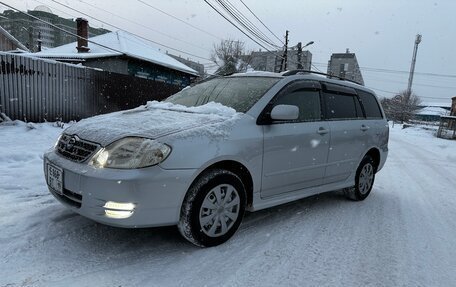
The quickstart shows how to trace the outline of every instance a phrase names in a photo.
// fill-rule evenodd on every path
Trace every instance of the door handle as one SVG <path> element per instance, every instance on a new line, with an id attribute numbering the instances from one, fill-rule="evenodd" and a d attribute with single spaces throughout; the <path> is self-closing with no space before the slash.
<path id="1" fill-rule="evenodd" d="M 329 131 L 329 130 L 322 127 L 320 127 L 317 131 L 318 134 L 323 135 L 328 133 Z"/>
<path id="2" fill-rule="evenodd" d="M 366 126 L 367 125 L 362 125 L 360 129 L 362 130 L 360 131 L 365 131 L 369 130 L 370 127 Z"/>

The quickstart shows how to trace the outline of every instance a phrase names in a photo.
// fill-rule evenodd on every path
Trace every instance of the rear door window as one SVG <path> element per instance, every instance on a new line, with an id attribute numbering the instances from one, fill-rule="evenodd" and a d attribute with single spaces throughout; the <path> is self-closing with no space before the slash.
<path id="1" fill-rule="evenodd" d="M 348 120 L 364 118 L 364 116 L 358 97 L 357 97 L 355 89 L 346 86 L 329 83 L 322 83 L 323 90 L 322 95 L 323 95 L 325 116 L 327 120 Z"/>
<path id="2" fill-rule="evenodd" d="M 323 94 L 326 109 L 325 110 L 326 118 L 330 120 L 345 120 L 363 118 L 361 107 L 357 98 L 355 95 L 340 94 L 325 92 Z"/>

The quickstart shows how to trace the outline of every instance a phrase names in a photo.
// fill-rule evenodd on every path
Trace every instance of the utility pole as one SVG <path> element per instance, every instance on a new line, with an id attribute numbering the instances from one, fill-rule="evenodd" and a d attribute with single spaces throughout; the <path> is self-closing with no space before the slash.
<path id="1" fill-rule="evenodd" d="M 37 52 L 41 52 L 42 48 L 41 32 L 39 30 L 38 34 L 37 45 Z"/>
<path id="2" fill-rule="evenodd" d="M 297 65 L 297 69 L 303 69 L 302 62 L 301 63 L 302 59 L 302 43 L 300 42 L 298 42 L 297 47 L 297 60 L 298 64 Z"/>
<path id="3" fill-rule="evenodd" d="M 283 55 L 281 60 L 280 71 L 278 72 L 281 72 L 287 69 L 287 57 L 288 43 L 288 39 L 289 31 L 287 30 L 286 29 L 285 42 Z"/>
<path id="4" fill-rule="evenodd" d="M 422 35 L 418 34 L 416 36 L 413 54 L 411 66 L 410 71 L 408 83 L 407 94 L 406 96 L 407 98 L 407 101 L 409 97 L 410 99 L 412 89 L 412 85 L 415 67 L 417 53 L 418 47 L 422 39 Z"/>
<path id="5" fill-rule="evenodd" d="M 33 41 L 33 27 L 30 26 L 27 31 L 28 31 L 28 40 L 27 47 L 29 48 L 30 52 L 35 52 Z"/>

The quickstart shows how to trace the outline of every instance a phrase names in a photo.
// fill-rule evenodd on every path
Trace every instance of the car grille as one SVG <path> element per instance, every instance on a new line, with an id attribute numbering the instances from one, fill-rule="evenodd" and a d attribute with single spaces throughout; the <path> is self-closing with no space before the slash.
<path id="1" fill-rule="evenodd" d="M 57 144 L 56 149 L 57 153 L 61 155 L 66 158 L 76 162 L 83 162 L 87 160 L 97 150 L 98 146 L 97 144 L 81 139 L 75 135 L 71 135 L 63 134 Z"/>

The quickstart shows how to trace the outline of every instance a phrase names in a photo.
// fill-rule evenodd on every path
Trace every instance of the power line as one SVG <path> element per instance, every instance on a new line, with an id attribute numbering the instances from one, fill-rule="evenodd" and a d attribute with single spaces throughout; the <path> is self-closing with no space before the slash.
<path id="1" fill-rule="evenodd" d="M 381 81 L 385 82 L 403 84 L 407 84 L 407 82 L 398 81 L 387 79 L 382 79 L 364 75 L 363 77 L 369 79 L 371 79 L 377 81 Z M 428 84 L 418 83 L 414 83 L 414 85 L 418 86 L 429 87 L 447 89 L 456 89 L 456 87 L 446 86 L 441 86 Z M 314 62 L 315 64 L 319 66 L 328 67 L 328 65 L 323 63 Z M 378 71 L 365 70 L 364 69 L 366 68 L 360 68 L 360 70 L 364 70 L 365 73 L 366 72 L 376 72 Z M 378 72 L 384 73 L 388 73 L 388 69 L 380 69 L 383 70 Z M 389 93 L 393 93 L 395 92 L 383 91 Z M 404 71 L 396 71 L 398 72 L 406 72 Z M 371 68 L 374 69 L 378 69 L 380 68 Z M 416 71 L 415 74 L 419 74 Z M 391 71 L 395 71 L 396 70 L 389 70 Z M 392 73 L 395 74 L 397 73 Z"/>
<path id="2" fill-rule="evenodd" d="M 370 72 L 381 72 L 388 73 L 405 74 L 409 74 L 409 72 L 405 71 L 398 70 L 394 70 L 378 68 L 360 67 L 361 70 L 364 70 Z M 446 74 L 441 74 L 425 72 L 415 72 L 415 75 L 431 76 L 436 77 L 455 78 L 456 78 L 456 75 Z"/>
<path id="3" fill-rule="evenodd" d="M 79 0 L 79 1 L 88 5 L 94 8 L 98 9 L 107 13 L 123 19 L 136 24 L 144 27 L 163 35 L 167 36 L 167 35 L 151 28 L 130 20 L 119 15 L 115 14 L 93 5 L 85 2 L 83 0 Z M 54 10 L 58 11 L 71 17 L 76 17 L 76 16 L 57 8 L 54 6 L 55 7 L 50 7 Z M 142 45 L 146 47 L 151 47 L 143 42 L 136 40 L 135 42 Z M 199 48 L 203 50 L 203 48 L 196 46 L 182 40 L 179 41 Z M 49 5 L 39 0 L 32 0 L 34 1 L 44 5 Z M 171 36 L 168 36 L 170 39 L 180 40 L 178 39 Z M 64 26 L 71 29 L 74 29 L 74 27 Z M 119 35 L 118 36 L 125 39 L 128 39 Z M 97 19 L 93 19 L 98 22 L 99 22 Z M 206 50 L 204 50 L 208 52 L 210 51 Z M 132 40 L 134 39 L 130 39 L 128 40 Z M 103 22 L 100 22 L 101 23 L 103 24 Z"/>
<path id="4" fill-rule="evenodd" d="M 271 52 L 270 50 L 256 40 L 254 39 L 240 28 L 236 25 L 222 13 L 206 0 L 204 0 L 207 5 L 208 5 L 221 16 L 232 25 L 236 28 L 242 33 L 254 42 L 266 50 L 270 52 Z M 140 1 L 142 0 L 137 0 Z"/>
<path id="5" fill-rule="evenodd" d="M 240 20 L 244 19 L 244 22 L 248 24 L 248 26 L 255 30 L 261 37 L 260 38 L 264 40 L 268 40 L 265 42 L 275 48 L 279 48 L 280 46 L 275 44 L 275 42 L 259 29 L 253 22 L 249 20 L 249 18 L 242 13 L 238 8 L 229 1 L 231 0 L 218 0 L 220 3 L 220 1 L 228 3 L 231 7 L 235 13 L 235 14 L 239 16 Z"/>
<path id="6" fill-rule="evenodd" d="M 375 81 L 379 81 L 393 83 L 403 84 L 407 84 L 407 82 L 402 81 L 398 81 L 387 79 L 383 79 L 375 77 L 368 76 L 366 77 L 365 75 L 365 78 L 371 79 Z M 456 86 L 442 86 L 426 84 L 418 83 L 414 83 L 415 86 L 431 87 L 435 88 L 450 89 L 456 89 Z"/>
<path id="7" fill-rule="evenodd" d="M 386 73 L 403 74 L 409 74 L 409 71 L 398 70 L 381 68 L 363 67 L 359 67 L 360 70 L 362 70 L 370 72 L 382 72 Z M 442 74 L 427 72 L 415 72 L 415 75 L 431 76 L 438 77 L 452 78 L 456 78 L 456 75 L 448 74 Z M 318 65 L 323 65 L 327 66 L 327 64 L 323 63 L 313 62 Z"/>
<path id="8" fill-rule="evenodd" d="M 367 88 L 378 91 L 386 93 L 395 95 L 399 95 L 401 93 L 397 92 L 394 92 L 380 89 L 371 87 L 367 87 Z M 419 98 L 432 99 L 449 100 L 448 98 L 437 97 L 421 96 L 418 95 Z"/>
<path id="9" fill-rule="evenodd" d="M 51 1 L 76 12 L 86 16 L 94 19 L 100 22 L 115 28 L 129 33 L 137 37 L 155 44 L 165 47 L 169 49 L 198 58 L 206 60 L 210 60 L 210 59 L 193 54 L 177 49 L 167 45 L 162 44 L 156 41 L 151 40 L 142 36 L 126 31 L 120 27 L 117 26 L 109 23 L 105 21 L 99 19 L 81 11 L 73 8 L 65 4 L 59 2 L 55 0 L 51 0 Z"/>
<path id="10" fill-rule="evenodd" d="M 266 26 L 260 18 L 245 4 L 243 0 L 240 0 L 240 1 L 252 14 L 270 33 L 283 44 L 284 44 L 284 42 Z"/>
<path id="11" fill-rule="evenodd" d="M 256 40 L 254 39 L 229 19 L 214 6 L 206 0 L 204 0 L 207 5 L 208 5 L 216 12 L 232 25 L 242 33 L 254 42 L 267 51 L 278 57 L 283 59 L 284 57 L 274 51 L 272 51 Z M 290 62 L 296 63 L 298 63 L 294 61 L 292 61 Z"/>
<path id="12" fill-rule="evenodd" d="M 136 0 L 139 2 L 147 6 L 168 16 L 185 24 L 199 31 L 211 36 L 220 40 L 224 40 L 223 39 L 211 33 L 193 25 L 188 22 L 183 20 L 164 11 L 151 5 L 148 3 L 141 0 Z"/>
<path id="13" fill-rule="evenodd" d="M 0 1 L 0 5 L 1 4 L 20 13 L 30 17 L 38 21 L 46 24 L 50 26 L 63 32 L 76 37 L 80 39 L 82 39 L 99 46 L 116 52 L 123 54 L 123 52 L 119 50 L 110 47 L 96 42 L 83 37 L 59 27 L 51 23 L 34 16 L 28 13 L 21 11 L 18 9 L 5 3 Z"/>
<path id="14" fill-rule="evenodd" d="M 59 12 L 71 17 L 75 17 L 73 15 L 69 14 L 69 13 L 62 10 L 54 7 L 49 7 L 52 8 L 53 11 L 59 11 Z M 43 5 L 48 6 L 50 5 L 39 0 L 32 0 Z"/>
<path id="15" fill-rule="evenodd" d="M 394 92 L 380 89 L 371 87 L 367 87 L 367 88 L 378 91 L 382 92 L 396 95 L 400 93 L 397 92 Z"/>
<path id="16" fill-rule="evenodd" d="M 221 7 L 237 22 L 248 31 L 252 35 L 257 39 L 270 46 L 276 48 L 280 47 L 277 45 L 262 32 L 233 5 L 232 5 L 230 1 L 226 0 L 216 0 Z"/>
<path id="17" fill-rule="evenodd" d="M 157 33 L 161 35 L 177 41 L 179 41 L 188 45 L 198 48 L 207 52 L 211 52 L 210 51 L 204 48 L 183 40 L 169 35 L 169 34 L 161 32 L 157 30 L 140 23 L 129 19 L 118 14 L 116 14 L 102 8 L 89 3 L 82 0 L 78 0 L 81 2 L 89 6 L 109 14 L 129 22 L 149 30 Z"/>

